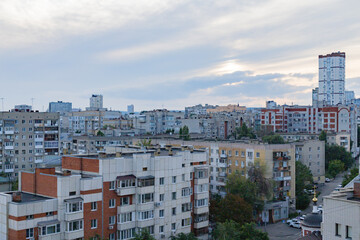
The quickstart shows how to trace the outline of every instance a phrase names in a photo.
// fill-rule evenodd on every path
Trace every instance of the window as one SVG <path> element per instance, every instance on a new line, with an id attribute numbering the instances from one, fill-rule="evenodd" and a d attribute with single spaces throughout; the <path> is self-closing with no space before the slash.
<path id="1" fill-rule="evenodd" d="M 110 235 L 109 233 L 109 240 L 115 240 L 115 233 L 111 233 Z"/>
<path id="2" fill-rule="evenodd" d="M 172 179 L 172 183 L 176 183 L 176 176 L 173 176 Z"/>
<path id="3" fill-rule="evenodd" d="M 182 181 L 185 181 L 185 174 L 182 174 Z"/>
<path id="4" fill-rule="evenodd" d="M 149 178 L 145 179 L 138 179 L 138 187 L 141 187 L 154 186 L 154 178 Z"/>
<path id="5" fill-rule="evenodd" d="M 335 235 L 337 236 L 341 236 L 340 231 L 341 233 L 341 225 L 337 223 L 335 225 Z"/>
<path id="6" fill-rule="evenodd" d="M 260 158 L 260 153 L 258 152 L 256 152 L 256 158 Z"/>
<path id="7" fill-rule="evenodd" d="M 186 218 L 188 219 L 182 219 L 182 227 L 185 227 L 191 225 L 191 218 Z"/>
<path id="8" fill-rule="evenodd" d="M 148 194 L 144 194 L 138 195 L 138 203 L 141 204 L 151 202 L 155 201 L 154 200 L 154 193 L 146 193 Z"/>
<path id="9" fill-rule="evenodd" d="M 176 200 L 176 192 L 172 192 L 172 200 Z"/>
<path id="10" fill-rule="evenodd" d="M 142 228 L 141 227 L 141 231 L 146 231 L 150 234 L 154 234 L 154 225 L 150 226 Z"/>
<path id="11" fill-rule="evenodd" d="M 69 192 L 69 196 L 73 196 L 76 195 L 76 191 L 71 191 L 73 192 Z"/>
<path id="12" fill-rule="evenodd" d="M 245 157 L 245 152 L 243 150 L 241 153 L 241 157 Z"/>
<path id="13" fill-rule="evenodd" d="M 34 236 L 34 228 L 29 228 L 31 229 L 26 229 L 26 239 L 33 238 Z"/>
<path id="14" fill-rule="evenodd" d="M 159 216 L 160 218 L 164 217 L 164 209 L 160 209 L 162 210 L 159 210 Z"/>
<path id="15" fill-rule="evenodd" d="M 162 202 L 164 201 L 164 194 L 160 194 L 159 197 L 159 201 Z"/>
<path id="16" fill-rule="evenodd" d="M 79 202 L 71 203 L 67 203 L 67 213 L 78 212 L 82 211 L 83 209 L 83 202 L 81 201 Z"/>
<path id="17" fill-rule="evenodd" d="M 109 208 L 114 208 L 115 207 L 116 199 L 110 199 L 109 202 Z"/>
<path id="18" fill-rule="evenodd" d="M 34 219 L 34 215 L 27 215 L 26 218 L 26 220 L 29 220 Z"/>
<path id="19" fill-rule="evenodd" d="M 76 220 L 74 221 L 68 222 L 66 231 L 69 232 L 80 230 L 84 229 L 83 228 L 83 220 Z"/>
<path id="20" fill-rule="evenodd" d="M 352 227 L 350 226 L 346 226 L 346 239 L 352 239 Z"/>
<path id="21" fill-rule="evenodd" d="M 201 207 L 209 205 L 208 204 L 208 199 L 206 198 L 202 199 L 200 199 L 195 201 L 195 207 Z"/>
<path id="22" fill-rule="evenodd" d="M 60 231 L 60 224 L 54 224 L 56 225 L 52 225 L 44 226 L 39 228 L 39 235 L 48 235 L 56 233 L 59 233 Z"/>
<path id="23" fill-rule="evenodd" d="M 129 239 L 133 238 L 135 235 L 135 228 L 131 228 L 133 229 L 129 229 L 118 231 L 118 239 L 122 240 Z"/>
<path id="24" fill-rule="evenodd" d="M 117 185 L 118 188 L 122 188 L 135 187 L 135 179 L 127 179 L 125 180 L 118 180 Z"/>
<path id="25" fill-rule="evenodd" d="M 131 204 L 130 203 L 130 197 L 123 197 L 121 198 L 120 199 L 120 206 L 127 205 Z"/>
<path id="26" fill-rule="evenodd" d="M 91 211 L 96 211 L 97 209 L 97 202 L 91 202 Z"/>
<path id="27" fill-rule="evenodd" d="M 235 166 L 236 166 L 240 165 L 238 164 L 238 160 L 235 161 Z"/>
<path id="28" fill-rule="evenodd" d="M 153 219 L 154 217 L 154 212 L 155 211 L 152 210 L 148 211 L 138 212 L 138 219 L 139 221 L 144 220 Z"/>
<path id="29" fill-rule="evenodd" d="M 53 216 L 54 214 L 54 212 L 46 212 L 46 216 Z"/>
<path id="30" fill-rule="evenodd" d="M 188 187 L 186 188 L 182 188 L 182 197 L 186 197 L 191 195 L 192 193 L 192 189 Z"/>
<path id="31" fill-rule="evenodd" d="M 109 225 L 114 225 L 115 223 L 115 216 L 110 216 L 109 219 Z"/>
<path id="32" fill-rule="evenodd" d="M 176 215 L 176 207 L 175 207 L 173 208 L 172 209 L 172 215 Z"/>
<path id="33" fill-rule="evenodd" d="M 91 229 L 93 229 L 97 228 L 97 219 L 92 219 L 91 222 Z"/>
<path id="34" fill-rule="evenodd" d="M 164 226 L 159 226 L 159 233 L 164 233 Z"/>
<path id="35" fill-rule="evenodd" d="M 115 181 L 111 181 L 109 186 L 109 190 L 114 190 L 115 188 Z"/>
<path id="36" fill-rule="evenodd" d="M 164 185 L 164 177 L 160 177 L 162 178 L 159 178 L 159 185 Z"/>
<path id="37" fill-rule="evenodd" d="M 235 151 L 235 156 L 239 156 L 239 151 Z"/>
<path id="38" fill-rule="evenodd" d="M 176 223 L 172 223 L 171 228 L 171 230 L 176 230 Z"/>
<path id="39" fill-rule="evenodd" d="M 208 190 L 208 184 L 199 184 L 201 185 L 196 185 L 195 190 L 196 193 L 207 192 Z M 229 170 L 230 172 L 230 169 Z"/>
<path id="40" fill-rule="evenodd" d="M 118 223 L 123 223 L 130 222 L 135 220 L 135 212 L 130 212 L 126 213 L 118 214 Z"/>
<path id="41" fill-rule="evenodd" d="M 182 212 L 186 212 L 191 211 L 192 207 L 192 205 L 189 201 L 189 203 L 186 203 L 182 204 Z"/>

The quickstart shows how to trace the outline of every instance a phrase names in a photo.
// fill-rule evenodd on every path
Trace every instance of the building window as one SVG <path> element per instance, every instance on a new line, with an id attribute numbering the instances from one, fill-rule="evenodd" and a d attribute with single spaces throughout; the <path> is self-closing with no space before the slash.
<path id="1" fill-rule="evenodd" d="M 59 233 L 60 231 L 60 224 L 55 224 L 57 225 L 42 226 L 44 227 L 39 228 L 39 234 L 45 236 L 43 235 L 48 235 L 56 233 Z"/>
<path id="2" fill-rule="evenodd" d="M 235 156 L 239 156 L 239 151 L 235 151 Z"/>
<path id="3" fill-rule="evenodd" d="M 26 239 L 29 239 L 34 237 L 34 228 L 29 228 L 31 229 L 26 229 Z"/>
<path id="4" fill-rule="evenodd" d="M 69 232 L 81 230 L 83 229 L 83 220 L 76 220 L 74 221 L 68 222 L 67 226 L 67 230 L 65 231 Z"/>
<path id="5" fill-rule="evenodd" d="M 176 200 L 176 192 L 172 192 L 172 200 Z"/>
<path id="6" fill-rule="evenodd" d="M 186 188 L 182 188 L 182 197 L 186 197 L 191 195 L 192 193 L 192 189 L 188 187 Z"/>
<path id="7" fill-rule="evenodd" d="M 138 203 L 141 204 L 152 202 L 154 201 L 154 193 L 146 193 L 148 194 L 144 194 L 138 195 Z"/>
<path id="8" fill-rule="evenodd" d="M 162 218 L 164 217 L 164 209 L 160 209 L 162 210 L 159 210 L 159 217 Z"/>
<path id="9" fill-rule="evenodd" d="M 93 229 L 97 228 L 97 219 L 92 219 L 91 222 L 91 229 Z"/>
<path id="10" fill-rule="evenodd" d="M 171 230 L 174 230 L 172 231 L 176 230 L 176 223 L 172 223 L 171 228 Z"/>
<path id="11" fill-rule="evenodd" d="M 53 216 L 54 214 L 54 212 L 46 212 L 46 216 Z"/>
<path id="12" fill-rule="evenodd" d="M 159 183 L 160 185 L 164 185 L 164 177 L 160 177 L 162 178 L 159 178 Z"/>
<path id="13" fill-rule="evenodd" d="M 195 207 L 201 207 L 209 205 L 208 204 L 208 199 L 206 198 L 202 199 L 200 199 L 195 201 Z"/>
<path id="14" fill-rule="evenodd" d="M 185 174 L 182 174 L 182 181 L 185 181 Z"/>
<path id="15" fill-rule="evenodd" d="M 335 225 L 335 235 L 337 236 L 341 236 L 340 231 L 341 233 L 341 225 L 337 223 Z"/>
<path id="16" fill-rule="evenodd" d="M 159 226 L 159 233 L 164 233 L 164 226 Z"/>
<path id="17" fill-rule="evenodd" d="M 352 239 L 352 227 L 350 226 L 346 226 L 346 239 Z"/>
<path id="18" fill-rule="evenodd" d="M 110 235 L 109 233 L 109 240 L 115 240 L 115 233 L 111 233 Z"/>
<path id="19" fill-rule="evenodd" d="M 238 166 L 239 164 L 237 159 L 235 162 L 235 166 Z"/>
<path id="20" fill-rule="evenodd" d="M 109 202 L 109 208 L 114 208 L 116 204 L 116 199 L 110 199 Z"/>
<path id="21" fill-rule="evenodd" d="M 256 158 L 260 158 L 260 153 L 258 152 L 256 152 Z"/>
<path id="22" fill-rule="evenodd" d="M 133 229 L 129 229 L 118 231 L 118 237 L 120 240 L 124 240 L 133 238 L 135 235 L 135 228 L 131 228 Z"/>
<path id="23" fill-rule="evenodd" d="M 172 179 L 172 183 L 176 183 L 176 176 L 173 176 Z"/>
<path id="24" fill-rule="evenodd" d="M 121 198 L 120 199 L 120 206 L 127 205 L 131 204 L 130 203 L 130 197 L 123 197 Z"/>
<path id="25" fill-rule="evenodd" d="M 109 190 L 114 190 L 115 188 L 115 181 L 111 181 L 109 186 Z"/>
<path id="26" fill-rule="evenodd" d="M 241 157 L 245 157 L 245 152 L 243 150 L 241 153 Z"/>
<path id="27" fill-rule="evenodd" d="M 191 224 L 191 218 L 185 218 L 187 219 L 182 219 L 182 227 L 190 226 Z"/>
<path id="28" fill-rule="evenodd" d="M 159 201 L 162 202 L 164 201 L 164 194 L 160 194 L 159 197 Z"/>
<path id="29" fill-rule="evenodd" d="M 123 223 L 130 222 L 134 220 L 135 220 L 135 212 L 130 212 L 126 213 L 118 214 L 118 223 Z"/>
<path id="30" fill-rule="evenodd" d="M 34 219 L 34 215 L 27 215 L 26 218 L 26 220 L 29 220 Z"/>
<path id="31" fill-rule="evenodd" d="M 144 220 L 153 219 L 154 217 L 154 212 L 155 211 L 151 210 L 150 211 L 138 212 L 138 220 L 141 220 L 139 221 Z"/>
<path id="32" fill-rule="evenodd" d="M 182 204 L 182 212 L 187 212 L 192 210 L 192 205 L 189 201 L 189 203 L 186 203 Z"/>
<path id="33" fill-rule="evenodd" d="M 97 202 L 91 202 L 91 211 L 96 211 L 97 209 Z"/>
<path id="34" fill-rule="evenodd" d="M 176 207 L 175 207 L 173 208 L 172 209 L 172 215 L 176 215 Z"/>
<path id="35" fill-rule="evenodd" d="M 110 216 L 109 219 L 109 225 L 114 225 L 115 223 L 115 216 Z"/>
<path id="36" fill-rule="evenodd" d="M 67 213 L 79 212 L 83 210 L 83 202 L 81 201 L 79 202 L 71 203 L 67 203 Z"/>

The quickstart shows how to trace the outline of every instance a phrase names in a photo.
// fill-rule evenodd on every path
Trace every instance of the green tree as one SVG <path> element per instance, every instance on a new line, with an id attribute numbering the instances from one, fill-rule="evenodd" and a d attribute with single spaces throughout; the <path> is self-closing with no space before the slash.
<path id="1" fill-rule="evenodd" d="M 345 169 L 349 168 L 353 165 L 354 161 L 354 160 L 352 157 L 350 152 L 347 152 L 345 148 L 341 146 L 335 145 L 328 145 L 327 143 L 325 150 L 325 169 L 328 169 L 329 167 L 330 162 L 334 160 L 339 160 L 344 163 L 345 167 Z"/>
<path id="2" fill-rule="evenodd" d="M 319 136 L 319 140 L 321 141 L 325 141 L 326 144 L 327 142 L 327 133 L 323 130 L 322 130 Z"/>
<path id="3" fill-rule="evenodd" d="M 271 197 L 272 191 L 272 181 L 266 178 L 265 177 L 265 170 L 266 170 L 264 166 L 257 166 L 259 167 L 254 166 L 250 166 L 250 167 L 248 171 L 248 180 L 256 184 L 257 195 L 263 199 L 268 199 Z"/>
<path id="4" fill-rule="evenodd" d="M 171 236 L 170 239 L 173 240 L 198 240 L 198 237 L 197 239 L 193 233 L 184 234 L 186 233 L 179 233 L 181 234 L 177 234 L 176 236 Z"/>
<path id="5" fill-rule="evenodd" d="M 359 168 L 353 168 L 350 170 L 350 174 L 346 174 L 344 177 L 343 181 L 342 182 L 342 186 L 345 186 L 357 176 L 359 175 Z"/>
<path id="6" fill-rule="evenodd" d="M 255 202 L 257 201 L 257 193 L 256 184 L 248 179 L 247 179 L 238 172 L 236 172 L 229 175 L 225 187 L 228 194 L 232 194 L 237 195 L 244 199 L 247 202 L 255 206 Z"/>
<path id="7" fill-rule="evenodd" d="M 280 135 L 276 134 L 272 134 L 265 136 L 262 138 L 263 142 L 271 144 L 284 144 L 285 142 L 284 140 Z"/>
<path id="8" fill-rule="evenodd" d="M 328 173 L 331 177 L 335 178 L 337 174 L 338 174 L 344 171 L 345 169 L 345 165 L 342 161 L 338 160 L 333 160 L 331 161 L 330 161 L 328 169 Z"/>
<path id="9" fill-rule="evenodd" d="M 295 166 L 296 171 L 295 176 L 296 174 L 295 179 L 296 188 L 295 186 L 296 192 L 296 208 L 302 210 L 307 208 L 310 202 L 309 196 L 304 192 L 304 188 L 305 190 L 307 184 L 312 184 L 313 182 L 313 177 L 311 172 L 309 168 L 305 165 L 299 161 L 296 161 Z"/>
<path id="10" fill-rule="evenodd" d="M 139 232 L 141 233 L 135 233 L 135 235 L 134 240 L 156 240 L 148 231 L 144 230 L 143 230 L 141 231 Z"/>
<path id="11" fill-rule="evenodd" d="M 267 233 L 265 233 L 261 231 L 256 229 L 254 224 L 253 223 L 249 224 L 246 224 L 242 225 L 233 221 L 225 221 L 227 222 L 217 224 L 216 228 L 213 234 L 214 239 L 217 240 L 240 240 L 238 239 L 245 240 L 267 240 L 269 239 Z"/>
<path id="12" fill-rule="evenodd" d="M 105 136 L 105 134 L 101 131 L 100 130 L 97 132 L 97 136 Z"/>
<path id="13" fill-rule="evenodd" d="M 150 139 L 143 139 L 139 140 L 136 144 L 138 146 L 142 146 L 147 147 L 151 146 L 151 144 L 152 140 Z"/>
<path id="14" fill-rule="evenodd" d="M 244 137 L 250 138 L 251 139 L 255 139 L 256 137 L 256 136 L 250 127 L 249 129 L 245 123 L 243 123 L 240 127 L 236 127 L 233 136 L 234 134 L 235 139 L 240 139 Z"/>
<path id="15" fill-rule="evenodd" d="M 186 140 L 190 140 L 190 138 L 189 130 L 188 126 L 184 125 L 181 129 L 180 127 L 179 133 L 179 137 L 182 139 L 188 141 Z"/>

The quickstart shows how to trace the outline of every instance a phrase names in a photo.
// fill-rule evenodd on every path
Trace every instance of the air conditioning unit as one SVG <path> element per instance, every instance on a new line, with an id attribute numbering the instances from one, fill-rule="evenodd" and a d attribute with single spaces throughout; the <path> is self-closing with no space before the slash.
<path id="1" fill-rule="evenodd" d="M 160 236 L 162 239 L 165 238 L 165 234 L 161 234 L 161 236 Z"/>
<path id="2" fill-rule="evenodd" d="M 163 204 L 161 202 L 155 202 L 155 207 L 159 207 Z"/>
<path id="3" fill-rule="evenodd" d="M 111 230 L 115 227 L 111 225 L 111 226 L 108 227 L 109 230 Z"/>

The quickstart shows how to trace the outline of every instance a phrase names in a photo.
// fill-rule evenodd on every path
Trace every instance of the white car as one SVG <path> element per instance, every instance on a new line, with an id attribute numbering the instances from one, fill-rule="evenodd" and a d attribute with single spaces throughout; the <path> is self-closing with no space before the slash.
<path id="1" fill-rule="evenodd" d="M 301 227 L 301 225 L 299 221 L 293 221 L 288 225 L 291 227 L 297 228 L 300 229 Z"/>
<path id="2" fill-rule="evenodd" d="M 330 182 L 332 180 L 328 178 L 327 179 L 326 177 L 325 182 Z"/>

